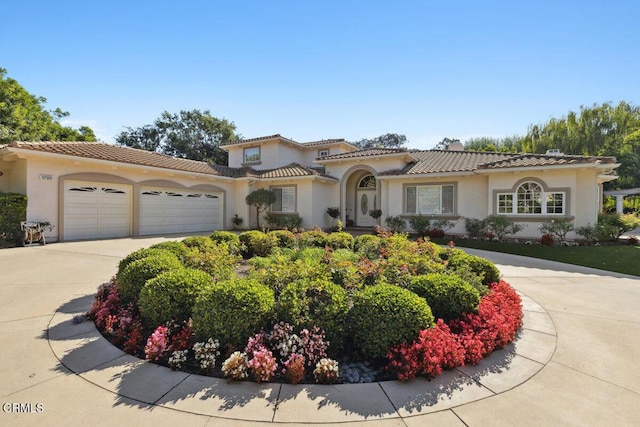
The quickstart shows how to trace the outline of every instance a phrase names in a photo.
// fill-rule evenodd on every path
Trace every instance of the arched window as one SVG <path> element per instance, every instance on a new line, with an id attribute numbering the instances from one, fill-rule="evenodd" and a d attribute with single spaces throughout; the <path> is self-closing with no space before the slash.
<path id="1" fill-rule="evenodd" d="M 376 180 L 374 176 L 370 175 L 368 175 L 361 179 L 358 186 L 359 189 L 375 189 L 376 187 Z"/>
<path id="2" fill-rule="evenodd" d="M 562 191 L 545 191 L 541 184 L 533 181 L 526 181 L 519 185 L 514 192 L 502 192 L 497 194 L 497 213 L 510 215 L 514 214 L 531 215 L 564 215 L 566 208 L 566 193 Z"/>

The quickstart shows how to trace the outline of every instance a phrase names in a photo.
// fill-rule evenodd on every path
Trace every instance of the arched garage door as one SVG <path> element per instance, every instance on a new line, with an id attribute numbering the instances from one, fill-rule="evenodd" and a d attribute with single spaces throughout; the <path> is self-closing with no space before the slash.
<path id="1" fill-rule="evenodd" d="M 185 190 L 151 187 L 142 187 L 140 191 L 140 235 L 149 235 L 169 233 L 196 232 L 209 231 L 221 229 L 222 193 L 191 190 Z"/>
<path id="2" fill-rule="evenodd" d="M 131 202 L 132 186 L 128 185 L 81 181 L 64 181 L 64 240 L 76 240 L 104 238 L 126 237 L 130 235 L 131 229 Z"/>

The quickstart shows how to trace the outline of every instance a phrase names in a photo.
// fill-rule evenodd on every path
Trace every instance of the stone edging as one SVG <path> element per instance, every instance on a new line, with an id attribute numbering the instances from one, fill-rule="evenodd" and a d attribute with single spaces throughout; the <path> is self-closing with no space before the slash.
<path id="1" fill-rule="evenodd" d="M 527 381 L 535 375 L 551 360 L 556 348 L 557 334 L 551 318 L 545 309 L 532 299 L 519 293 L 522 299 L 524 317 L 523 326 L 515 341 L 502 350 L 498 350 L 475 365 L 468 365 L 445 372 L 430 381 L 420 378 L 410 382 L 389 381 L 364 384 L 318 385 L 295 385 L 275 383 L 262 384 L 243 382 L 228 384 L 222 379 L 186 373 L 149 363 L 123 352 L 102 337 L 92 322 L 72 324 L 73 313 L 56 312 L 50 321 L 47 335 L 50 347 L 62 366 L 86 380 L 117 395 L 122 404 L 146 406 L 150 404 L 180 411 L 228 419 L 265 422 L 322 423 L 402 418 L 442 411 L 508 391 Z M 88 306 L 76 313 L 87 312 Z"/>

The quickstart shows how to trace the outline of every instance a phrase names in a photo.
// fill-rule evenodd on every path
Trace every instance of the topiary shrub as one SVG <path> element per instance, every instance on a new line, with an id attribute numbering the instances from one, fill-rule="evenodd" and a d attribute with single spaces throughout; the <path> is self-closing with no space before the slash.
<path id="1" fill-rule="evenodd" d="M 300 248 L 309 247 L 317 247 L 324 248 L 327 244 L 327 233 L 319 229 L 315 229 L 298 234 L 298 244 Z"/>
<path id="2" fill-rule="evenodd" d="M 483 285 L 487 285 L 496 282 L 500 281 L 500 273 L 496 266 L 491 261 L 474 255 L 468 254 L 459 249 L 452 249 L 450 248 L 441 252 L 441 257 L 448 260 L 447 267 L 448 270 L 455 270 L 465 265 L 469 266 L 473 272 L 482 278 Z"/>
<path id="3" fill-rule="evenodd" d="M 207 236 L 191 236 L 193 237 L 188 237 L 182 240 L 182 243 L 188 248 L 195 248 L 202 252 L 204 252 L 213 247 L 216 244 Z"/>
<path id="4" fill-rule="evenodd" d="M 233 274 L 234 270 L 241 258 L 240 256 L 232 252 L 226 243 L 213 244 L 204 251 L 199 250 L 196 247 L 188 248 L 183 261 L 185 266 L 191 268 L 204 271 L 211 275 L 217 281 L 229 279 Z"/>
<path id="5" fill-rule="evenodd" d="M 476 311 L 480 300 L 480 294 L 473 286 L 455 275 L 451 275 L 436 273 L 435 274 L 423 275 L 414 277 L 409 287 L 410 290 L 425 299 L 432 311 L 433 315 L 437 318 L 448 320 L 459 317 L 463 313 L 471 313 Z"/>
<path id="6" fill-rule="evenodd" d="M 135 261 L 152 256 L 160 255 L 161 256 L 169 254 L 174 255 L 173 252 L 163 248 L 156 248 L 150 247 L 146 248 L 140 249 L 131 253 L 121 260 L 119 264 L 118 271 L 117 275 L 119 276 L 125 270 L 127 266 Z"/>
<path id="7" fill-rule="evenodd" d="M 152 245 L 149 249 L 161 249 L 166 250 L 175 254 L 179 259 L 183 259 L 187 251 L 187 248 L 184 243 L 176 241 L 166 241 L 168 242 L 163 242 Z"/>
<path id="8" fill-rule="evenodd" d="M 297 240 L 295 234 L 290 231 L 286 230 L 275 230 L 268 233 L 270 235 L 274 236 L 278 241 L 278 246 L 281 248 L 288 248 L 292 249 L 296 248 L 297 244 Z"/>
<path id="9" fill-rule="evenodd" d="M 174 254 L 164 250 L 160 250 L 162 253 L 137 260 L 131 263 L 117 276 L 118 286 L 118 290 L 123 303 L 137 303 L 140 291 L 148 280 L 153 278 L 164 272 L 174 270 L 180 270 L 184 268 L 183 264 L 177 258 Z"/>
<path id="10" fill-rule="evenodd" d="M 154 278 L 148 280 L 140 292 L 138 303 L 141 316 L 147 327 L 152 328 L 174 321 L 178 323 L 188 320 L 191 316 L 197 295 L 207 286 L 213 284 L 213 279 L 205 272 L 192 269 L 182 269 L 162 273 Z"/>
<path id="11" fill-rule="evenodd" d="M 272 290 L 256 281 L 249 279 L 236 278 L 231 280 L 215 283 L 206 287 L 197 297 L 192 313 L 193 327 L 194 334 L 198 340 L 204 341 L 210 338 L 218 339 L 222 345 L 228 344 L 235 348 L 243 348 L 249 338 L 261 329 L 266 327 L 274 312 L 274 294 Z"/>
<path id="12" fill-rule="evenodd" d="M 356 237 L 354 241 L 354 252 L 364 257 L 368 258 L 372 260 L 379 258 L 380 254 L 380 249 L 384 243 L 380 237 L 373 235 L 368 235 L 364 234 Z"/>
<path id="13" fill-rule="evenodd" d="M 256 256 L 269 256 L 278 244 L 278 239 L 273 235 L 264 233 L 264 232 L 256 230 L 253 230 L 244 232 L 239 235 L 239 239 L 244 246 L 243 251 L 243 257 L 246 259 Z"/>
<path id="14" fill-rule="evenodd" d="M 215 244 L 226 243 L 228 246 L 232 253 L 239 254 L 241 253 L 241 243 L 239 238 L 237 234 L 232 232 L 226 231 L 214 231 L 209 237 Z"/>
<path id="15" fill-rule="evenodd" d="M 344 232 L 336 232 L 330 233 L 326 236 L 326 245 L 334 249 L 353 249 L 354 243 L 354 237 L 350 233 Z"/>
<path id="16" fill-rule="evenodd" d="M 355 347 L 366 357 L 385 357 L 388 349 L 402 342 L 410 342 L 416 339 L 420 331 L 433 326 L 434 318 L 428 305 L 425 300 L 409 290 L 392 285 L 381 283 L 367 288 L 353 295 L 353 306 L 349 315 L 351 335 Z"/>
<path id="17" fill-rule="evenodd" d="M 279 319 L 289 323 L 297 327 L 310 329 L 314 326 L 318 326 L 325 331 L 327 339 L 331 342 L 330 348 L 333 352 L 340 351 L 343 347 L 345 336 L 345 322 L 349 308 L 349 298 L 346 290 L 326 279 L 317 279 L 315 280 L 301 280 L 291 283 L 285 287 L 277 299 L 276 310 Z"/>

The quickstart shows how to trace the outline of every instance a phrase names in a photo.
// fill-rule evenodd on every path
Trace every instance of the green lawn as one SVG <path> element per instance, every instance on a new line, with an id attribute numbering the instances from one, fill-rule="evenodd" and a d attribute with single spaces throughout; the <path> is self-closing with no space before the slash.
<path id="1" fill-rule="evenodd" d="M 555 247 L 506 243 L 464 239 L 453 239 L 457 246 L 520 255 L 572 264 L 633 275 L 640 276 L 640 246 L 623 245 L 572 247 Z M 434 239 L 434 243 L 447 244 L 450 239 Z"/>

